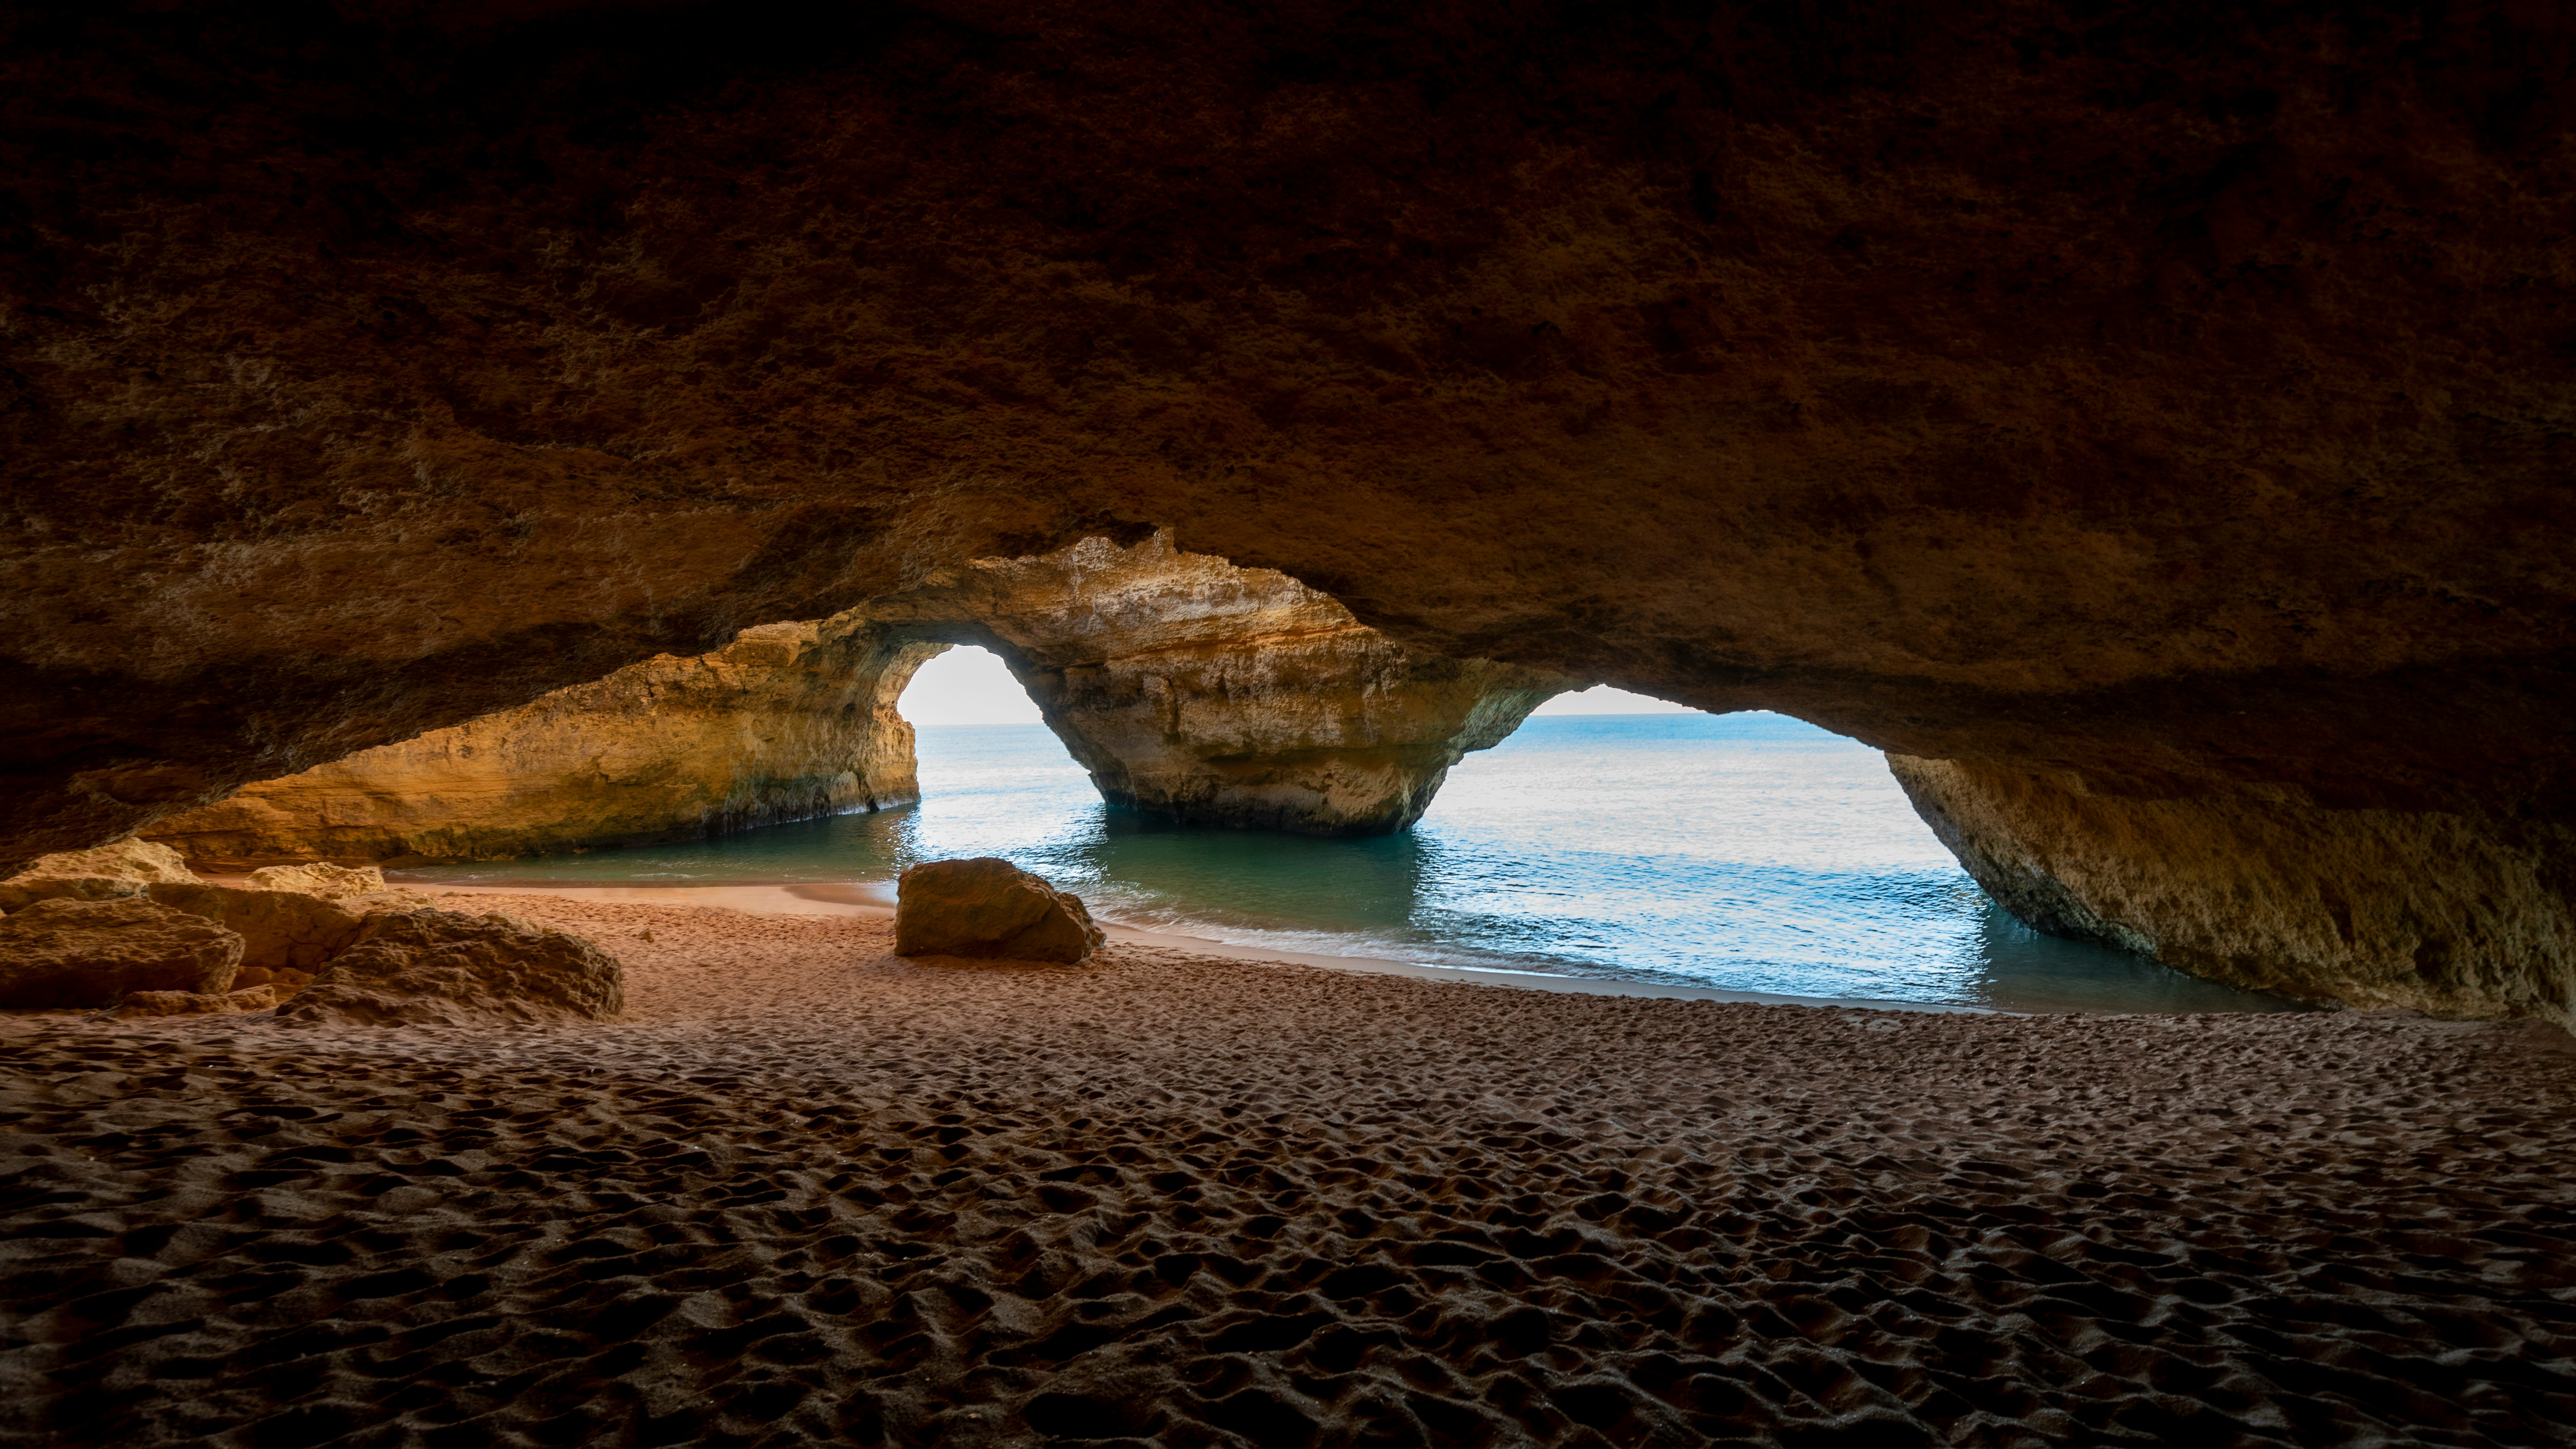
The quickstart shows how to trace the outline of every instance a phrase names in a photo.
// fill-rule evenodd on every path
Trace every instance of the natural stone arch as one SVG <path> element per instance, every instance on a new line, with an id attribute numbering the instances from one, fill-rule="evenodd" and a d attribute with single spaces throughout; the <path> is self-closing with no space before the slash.
<path id="1" fill-rule="evenodd" d="M 1129 548 L 1098 538 L 1037 558 L 972 562 L 830 620 L 761 626 L 705 657 L 659 657 L 520 707 L 264 783 L 155 827 L 151 836 L 208 865 L 247 866 L 301 858 L 390 861 L 482 858 L 699 836 L 916 800 L 913 733 L 896 704 L 918 667 L 953 644 L 982 645 L 1001 656 L 1109 803 L 1192 823 L 1330 834 L 1386 833 L 1414 823 L 1462 753 L 1498 744 L 1538 704 L 1578 682 L 1492 661 L 1448 659 L 1407 649 L 1360 624 L 1333 600 L 1281 574 L 1178 551 L 1160 534 Z"/>
<path id="2" fill-rule="evenodd" d="M 1191 823 L 1329 834 L 1385 834 L 1413 824 L 1461 755 L 1498 744 L 1539 704 L 1582 683 L 1543 671 L 1410 649 L 1361 624 L 1335 600 L 1276 571 L 1237 568 L 1220 559 L 1181 552 L 1160 534 L 1130 548 L 1097 538 L 1039 558 L 976 561 L 855 612 L 891 628 L 894 637 L 983 644 L 1003 658 L 1108 802 Z"/>
<path id="3" fill-rule="evenodd" d="M 2576 878 L 2565 718 L 2576 699 L 2564 303 L 2576 189 L 2563 13 L 2457 6 L 2387 23 L 2364 11 L 2037 3 L 2006 12 L 1945 3 L 1525 11 L 1480 21 L 1208 6 L 922 8 L 708 47 L 681 21 L 603 65 L 594 22 L 533 8 L 234 17 L 156 6 L 28 30 L 15 50 L 0 406 L 13 487 L 3 548 L 0 868 L 173 818 L 233 788 L 527 702 L 658 653 L 697 655 L 761 620 L 818 618 L 899 592 L 935 569 L 1170 526 L 1183 546 L 1294 574 L 1407 648 L 1597 678 L 1709 709 L 1778 708 L 1911 757 L 2272 823 L 2225 836 L 2232 851 L 2295 838 L 2306 813 L 2380 812 L 2523 851 L 2550 903 Z M 2550 929 L 2512 896 L 2425 960 L 2482 959 L 2534 1002 L 2567 997 L 2506 946 Z M 2392 852 L 2364 873 L 2478 900 L 2448 854 Z"/>

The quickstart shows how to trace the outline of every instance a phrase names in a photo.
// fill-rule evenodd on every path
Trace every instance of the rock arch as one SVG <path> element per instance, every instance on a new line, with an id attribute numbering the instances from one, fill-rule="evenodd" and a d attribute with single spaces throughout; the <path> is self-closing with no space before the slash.
<path id="1" fill-rule="evenodd" d="M 2357 852 L 2353 891 L 2412 877 L 2471 912 L 2402 954 L 2429 983 L 2474 958 L 2522 984 L 2475 1009 L 2553 1009 L 2574 991 L 2560 958 L 2519 953 L 2567 913 L 2576 615 L 2567 303 L 2576 196 L 2565 7 L 2359 10 L 1868 1 L 1847 6 L 1556 7 L 1483 18 L 1191 5 L 844 8 L 772 33 L 676 9 L 630 25 L 547 4 L 225 14 L 187 3 L 98 13 L 15 36 L 0 288 L 0 440 L 11 463 L 0 595 L 0 868 L 153 826 L 233 789 L 528 702 L 655 655 L 697 656 L 763 620 L 828 618 L 965 563 L 1171 528 L 1182 547 L 1292 574 L 1404 648 L 1603 680 L 1710 709 L 1777 708 L 1961 775 L 2271 824 L 2213 833 L 2212 912 L 2273 870 L 2309 821 L 2403 818 L 2528 854 L 2533 890 L 2488 895 L 2448 850 Z M 2140 881 L 2168 867 L 2101 808 L 2092 846 Z M 2068 888 L 2155 941 L 2153 893 Z M 2074 854 L 2029 851 L 2029 872 L 2102 880 Z M 2332 960 L 2293 954 L 2287 968 L 2332 995 Z"/>
<path id="2" fill-rule="evenodd" d="M 1037 558 L 974 561 L 827 620 L 765 625 L 702 657 L 661 656 L 513 709 L 245 788 L 231 798 L 160 823 L 149 834 L 203 864 L 237 867 L 297 859 L 404 861 L 481 858 L 698 836 L 916 800 L 913 733 L 896 704 L 918 666 L 954 644 L 979 644 L 1001 655 L 1109 803 L 1192 823 L 1336 834 L 1388 833 L 1413 823 L 1461 754 L 1497 744 L 1540 702 L 1579 683 L 1526 668 L 1410 651 L 1361 624 L 1330 598 L 1280 574 L 1179 551 L 1160 533 L 1130 547 L 1095 538 Z"/>
<path id="3" fill-rule="evenodd" d="M 1357 621 L 1338 601 L 1283 574 L 1177 550 L 1166 533 L 1129 547 L 1094 538 L 1039 558 L 982 561 L 935 573 L 915 587 L 858 611 L 898 638 L 933 638 L 992 647 L 1028 689 L 1048 723 L 1109 802 L 1191 823 L 1334 834 L 1384 834 L 1413 824 L 1462 754 L 1499 744 L 1540 702 L 1584 683 L 1557 674 L 1480 659 L 1454 659 L 1403 646 Z"/>

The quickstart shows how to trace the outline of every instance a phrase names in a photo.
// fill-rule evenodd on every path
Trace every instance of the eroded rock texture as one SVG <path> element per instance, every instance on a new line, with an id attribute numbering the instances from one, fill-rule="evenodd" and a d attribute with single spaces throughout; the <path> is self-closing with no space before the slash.
<path id="1" fill-rule="evenodd" d="M 381 860 L 495 857 L 713 833 L 917 799 L 913 733 L 896 704 L 918 666 L 957 641 L 996 649 L 1031 691 L 1046 719 L 1111 802 L 1201 823 L 1345 834 L 1394 831 L 1416 820 L 1462 753 L 1496 744 L 1538 704 L 1576 682 L 1489 661 L 1455 661 L 1406 649 L 1358 623 L 1339 604 L 1283 575 L 1178 552 L 1159 535 L 1129 548 L 1096 538 L 1039 558 L 972 562 L 820 623 L 767 626 L 702 659 L 656 658 L 520 708 L 266 783 L 156 826 L 156 837 L 209 867 L 316 856 Z"/>
<path id="2" fill-rule="evenodd" d="M 923 583 L 861 611 L 894 631 L 982 644 L 998 652 L 1028 689 L 1051 727 L 1109 802 L 1193 823 L 1332 834 L 1390 833 L 1416 821 L 1462 754 L 1499 744 L 1536 706 L 1579 681 L 1482 659 L 1456 660 L 1408 648 L 1361 624 L 1336 601 L 1282 574 L 1179 551 L 1161 534 L 1128 548 L 1096 538 L 1038 558 L 987 560 L 932 573 Z"/>
<path id="3" fill-rule="evenodd" d="M 130 991 L 225 993 L 233 985 L 244 950 L 243 938 L 213 921 L 141 898 L 129 896 L 105 899 L 49 898 L 0 918 L 0 1008 L 21 1009 L 110 1006 Z"/>
<path id="4" fill-rule="evenodd" d="M 625 1001 L 622 965 L 587 939 L 501 914 L 477 915 L 434 909 L 377 913 L 366 918 L 358 938 L 279 1008 L 280 1015 L 297 1022 L 348 1021 L 386 1025 L 605 1020 L 617 1017 Z"/>
<path id="5" fill-rule="evenodd" d="M 1079 898 L 1002 859 L 988 857 L 927 862 L 907 869 L 900 878 L 894 949 L 895 955 L 1001 959 L 1078 965 L 1088 960 L 1105 938 Z"/>
<path id="6" fill-rule="evenodd" d="M 389 890 L 382 871 L 373 865 L 348 866 L 325 861 L 307 861 L 298 863 L 268 866 L 252 870 L 245 879 L 251 887 L 264 890 L 293 892 L 333 900 L 380 895 Z"/>
<path id="7" fill-rule="evenodd" d="M 15 911 L 40 900 L 59 898 L 94 900 L 144 895 L 156 884 L 194 885 L 198 879 L 181 855 L 164 844 L 131 838 L 86 850 L 53 854 L 30 863 L 27 869 L 0 882 L 0 911 Z"/>
<path id="8" fill-rule="evenodd" d="M 691 656 L 767 620 L 823 618 L 962 562 L 1171 527 L 1182 547 L 1291 573 L 1405 646 L 1605 680 L 1711 708 L 1778 707 L 1908 755 L 2082 777 L 2097 794 L 2576 821 L 2563 721 L 2576 699 L 2568 238 L 2576 233 L 2571 21 L 2563 8 L 1854 3 L 1484 10 L 936 2 L 750 26 L 717 7 L 57 8 L 13 21 L 0 132 L 0 442 L 11 462 L 0 584 L 6 863 L 104 840 L 261 780 L 523 703 L 658 653 Z"/>
<path id="9" fill-rule="evenodd" d="M 357 938 L 366 907 L 362 899 L 334 900 L 296 891 L 247 888 L 207 883 L 155 885 L 148 892 L 155 902 L 214 922 L 242 937 L 241 965 L 247 970 L 312 972 Z"/>
<path id="10" fill-rule="evenodd" d="M 942 646 L 889 642 L 882 631 L 823 630 L 808 622 L 751 629 L 725 648 L 695 659 L 657 656 L 593 683 L 555 692 L 535 703 L 271 781 L 158 825 L 154 836 L 212 870 L 322 857 L 366 861 L 500 857 L 574 847 L 682 838 L 917 799 L 912 733 L 894 707 L 905 680 Z"/>
<path id="11" fill-rule="evenodd" d="M 142 991 L 127 993 L 114 1007 L 119 1020 L 174 1016 L 236 1014 L 272 1010 L 281 1004 L 287 993 L 280 986 L 264 984 L 226 992 Z"/>
<path id="12" fill-rule="evenodd" d="M 1928 822 L 1986 890 L 2025 921 L 2043 929 L 2136 950 L 2201 976 L 2317 1001 L 2470 1016 L 2535 1013 L 2576 1028 L 2576 831 L 2551 823 L 2502 821 L 2434 812 L 2331 810 L 2287 800 L 2122 798 L 2089 791 L 2078 778 L 1891 756 L 1890 768 Z"/>

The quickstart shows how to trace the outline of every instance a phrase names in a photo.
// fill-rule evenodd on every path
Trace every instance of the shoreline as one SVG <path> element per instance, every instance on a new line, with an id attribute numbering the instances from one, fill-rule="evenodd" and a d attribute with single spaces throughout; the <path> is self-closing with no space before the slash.
<path id="1" fill-rule="evenodd" d="M 1994 1007 L 1881 999 L 1824 998 L 1486 968 L 1440 966 L 1382 958 L 1284 951 L 1130 927 L 1104 920 L 1099 923 L 1110 941 L 1253 963 L 1286 963 L 1339 971 L 1570 994 L 1935 1014 L 2028 1015 Z M 553 886 L 467 885 L 431 887 L 417 882 L 401 882 L 402 887 L 433 895 L 537 895 L 609 903 L 715 906 L 760 915 L 865 915 L 891 917 L 894 913 L 892 884 L 871 882 L 698 886 Z"/>

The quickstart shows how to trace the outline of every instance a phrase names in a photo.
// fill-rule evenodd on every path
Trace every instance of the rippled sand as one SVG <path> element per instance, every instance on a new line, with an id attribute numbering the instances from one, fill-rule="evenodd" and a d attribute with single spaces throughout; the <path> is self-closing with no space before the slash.
<path id="1" fill-rule="evenodd" d="M 21 1444 L 619 1444 L 1160 1442 L 1166 1444 L 2544 1443 L 2567 1439 L 2576 1399 L 2576 1050 L 2555 1031 L 2355 1015 L 2005 1018 L 1568 995 L 1218 960 L 1122 942 L 1087 972 L 919 965 L 889 957 L 886 920 L 530 897 L 473 901 L 588 933 L 628 963 L 630 1016 L 616 1025 L 486 1030 L 293 1028 L 268 1017 L 138 1023 L 21 1015 L 0 1026 L 6 1276 L 0 1297 L 0 1436 Z"/>

